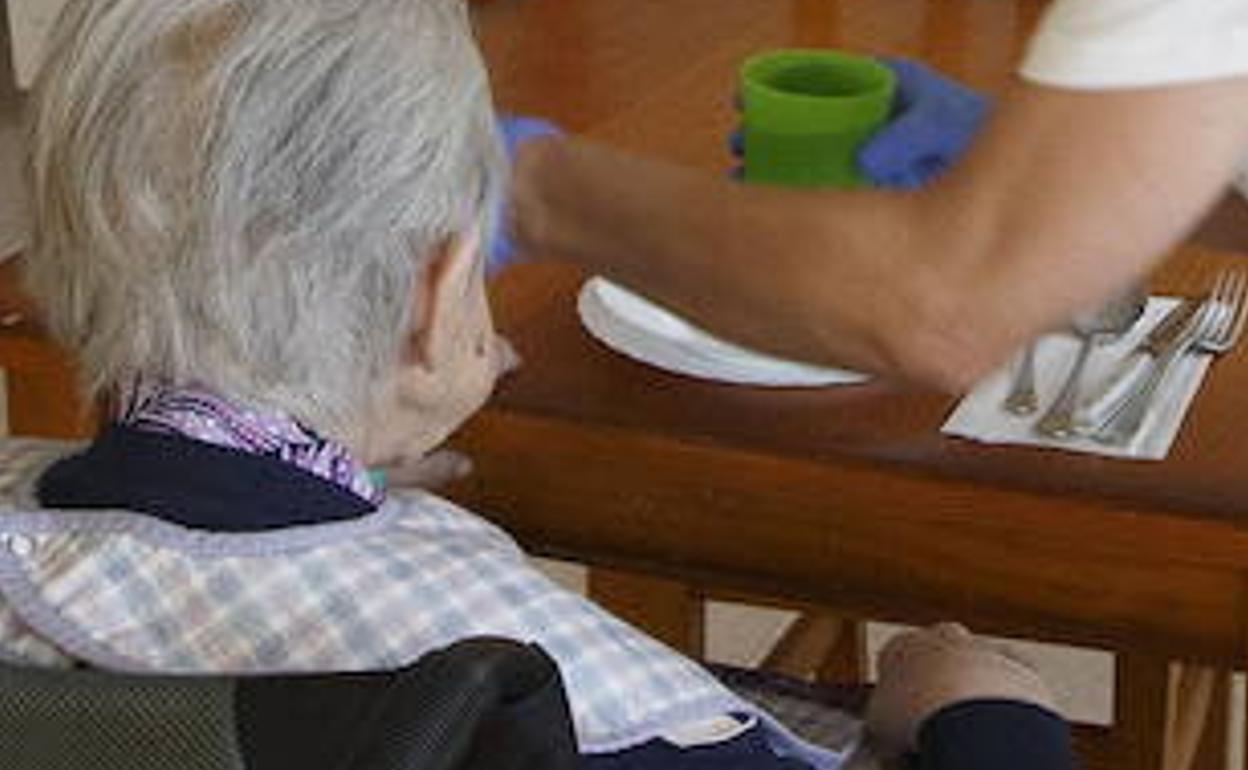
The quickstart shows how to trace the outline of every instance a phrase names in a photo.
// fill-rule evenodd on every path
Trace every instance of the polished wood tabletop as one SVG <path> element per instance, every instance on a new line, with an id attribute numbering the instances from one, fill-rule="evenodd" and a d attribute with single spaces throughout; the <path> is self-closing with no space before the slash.
<path id="1" fill-rule="evenodd" d="M 1216 362 L 1167 460 L 1158 463 L 1115 460 L 1042 449 L 985 446 L 938 433 L 955 401 L 882 383 L 811 390 L 758 389 L 701 382 L 651 369 L 606 350 L 581 330 L 574 297 L 585 275 L 553 260 L 508 271 L 493 287 L 498 326 L 514 341 L 526 364 L 501 384 L 496 399 L 457 439 L 478 460 L 476 476 L 455 490 L 460 499 L 492 514 L 540 550 L 717 585 L 782 594 L 881 617 L 915 621 L 955 616 L 989 629 L 1116 647 L 1133 646 L 1234 665 L 1247 649 L 1244 570 L 1248 565 L 1248 451 L 1240 437 L 1248 423 L 1248 359 L 1238 350 Z M 568 129 L 625 148 L 721 174 L 729 164 L 725 138 L 734 121 L 732 99 L 736 67 L 750 53 L 777 46 L 835 46 L 868 53 L 920 57 L 977 88 L 996 93 L 1006 86 L 1043 3 L 1023 0 L 492 0 L 476 6 L 480 34 L 502 109 L 551 118 Z M 1233 256 L 1192 247 L 1167 262 L 1153 285 L 1159 292 L 1197 294 Z"/>

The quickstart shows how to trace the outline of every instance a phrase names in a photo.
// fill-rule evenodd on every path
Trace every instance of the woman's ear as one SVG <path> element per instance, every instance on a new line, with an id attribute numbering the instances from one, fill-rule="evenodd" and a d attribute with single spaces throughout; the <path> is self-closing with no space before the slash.
<path id="1" fill-rule="evenodd" d="M 446 436 L 477 408 L 488 394 L 496 372 L 483 364 L 492 362 L 477 355 L 479 337 L 493 339 L 484 290 L 483 267 L 476 236 L 450 238 L 425 257 L 427 262 L 412 285 L 414 310 L 398 363 L 384 382 L 379 382 L 361 442 L 367 449 L 367 461 L 387 465 L 428 452 L 444 440 Z"/>
<path id="2" fill-rule="evenodd" d="M 479 269 L 479 237 L 473 233 L 447 239 L 436 247 L 425 270 L 421 272 L 412 289 L 416 294 L 414 305 L 416 309 L 412 319 L 403 353 L 403 365 L 429 371 L 436 369 L 447 360 L 448 349 L 455 344 L 457 320 L 469 291 L 475 271 Z"/>
<path id="3" fill-rule="evenodd" d="M 484 281 L 476 236 L 449 238 L 430 252 L 412 285 L 414 311 L 395 367 L 377 387 L 358 439 L 362 455 L 372 464 L 389 465 L 430 452 L 480 404 L 472 342 L 480 334 L 482 307 L 488 332 L 488 306 L 484 306 Z"/>

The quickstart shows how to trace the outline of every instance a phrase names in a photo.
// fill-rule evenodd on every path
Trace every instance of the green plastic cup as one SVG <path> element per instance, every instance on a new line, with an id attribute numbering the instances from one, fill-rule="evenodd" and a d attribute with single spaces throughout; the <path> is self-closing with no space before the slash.
<path id="1" fill-rule="evenodd" d="M 749 58 L 741 67 L 741 94 L 743 98 L 745 181 L 799 187 L 860 187 L 868 184 L 857 168 L 857 154 L 861 145 L 884 123 L 890 112 L 896 84 L 892 70 L 870 58 L 826 50 L 789 49 L 762 53 Z"/>

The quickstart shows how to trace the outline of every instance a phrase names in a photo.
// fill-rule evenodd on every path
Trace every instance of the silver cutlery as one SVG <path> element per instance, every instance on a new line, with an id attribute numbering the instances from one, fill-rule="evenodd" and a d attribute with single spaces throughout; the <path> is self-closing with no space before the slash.
<path id="1" fill-rule="evenodd" d="M 1038 408 L 1038 400 L 1035 388 L 1035 351 L 1037 343 L 1033 341 L 1025 346 L 1017 365 L 1009 391 L 1002 403 L 1002 408 L 1011 414 L 1019 416 L 1026 416 L 1034 413 Z"/>
<path id="2" fill-rule="evenodd" d="M 1200 303 L 1193 300 L 1185 300 L 1177 303 L 1151 328 L 1145 336 L 1123 359 L 1115 365 L 1110 375 L 1088 396 L 1077 406 L 1075 419 L 1078 431 L 1084 434 L 1104 423 L 1108 417 L 1120 409 L 1130 395 L 1135 392 L 1152 365 L 1173 340 L 1182 334 L 1191 318 L 1199 309 Z"/>
<path id="3" fill-rule="evenodd" d="M 1080 397 L 1083 373 L 1096 345 L 1116 338 L 1130 329 L 1142 314 L 1147 301 L 1147 294 L 1141 286 L 1135 285 L 1125 292 L 1115 297 L 1096 311 L 1076 317 L 1072 325 L 1082 340 L 1077 358 L 1055 400 L 1032 428 L 1037 434 L 1050 438 L 1066 439 L 1077 435 L 1075 416 Z"/>
<path id="4" fill-rule="evenodd" d="M 1100 443 L 1124 446 L 1139 432 L 1163 383 L 1181 357 L 1188 352 L 1201 352 L 1217 355 L 1231 349 L 1241 336 L 1245 324 L 1248 290 L 1248 272 L 1242 269 L 1226 270 L 1219 275 L 1205 300 L 1200 303 L 1199 310 L 1191 317 L 1180 335 L 1173 339 L 1155 360 L 1147 377 L 1124 404 L 1091 434 Z"/>

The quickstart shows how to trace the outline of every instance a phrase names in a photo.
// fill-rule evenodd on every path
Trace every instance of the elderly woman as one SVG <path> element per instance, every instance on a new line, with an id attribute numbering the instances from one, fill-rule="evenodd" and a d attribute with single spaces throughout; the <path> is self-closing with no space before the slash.
<path id="1" fill-rule="evenodd" d="M 761 768 L 834 767 L 838 756 L 802 742 L 690 662 L 541 576 L 505 534 L 468 512 L 420 490 L 390 491 L 367 469 L 400 463 L 433 449 L 487 398 L 500 367 L 500 350 L 485 297 L 482 241 L 497 207 L 504 164 L 482 67 L 461 5 L 447 0 L 74 0 L 60 21 L 35 98 L 30 176 L 37 236 L 27 260 L 27 284 L 54 335 L 77 355 L 90 393 L 118 404 L 115 421 L 85 449 L 29 440 L 0 444 L 0 656 L 20 663 L 182 673 L 370 670 L 397 667 L 460 638 L 486 633 L 539 642 L 560 664 L 586 766 Z M 889 724 L 907 724 L 909 710 L 897 707 Z"/>
<path id="2" fill-rule="evenodd" d="M 41 444 L 8 444 L 4 461 L 8 507 L 0 521 L 0 650 L 7 658 L 46 665 L 84 663 L 112 669 L 189 673 L 383 669 L 397 667 L 464 636 L 490 634 L 539 642 L 560 664 L 583 752 L 608 756 L 671 732 L 691 744 L 769 724 L 749 732 L 750 750 L 779 762 L 770 745 L 828 767 L 832 754 L 801 745 L 690 662 L 545 579 L 504 534 L 472 514 L 421 491 L 388 492 L 368 470 L 420 455 L 437 445 L 487 398 L 500 364 L 485 294 L 482 239 L 490 230 L 505 167 L 483 69 L 461 4 L 448 0 L 83 0 L 67 6 L 35 99 L 30 178 L 37 230 L 25 277 L 52 331 L 78 357 L 90 392 L 119 402 L 116 420 L 84 452 L 52 459 Z"/>

